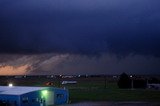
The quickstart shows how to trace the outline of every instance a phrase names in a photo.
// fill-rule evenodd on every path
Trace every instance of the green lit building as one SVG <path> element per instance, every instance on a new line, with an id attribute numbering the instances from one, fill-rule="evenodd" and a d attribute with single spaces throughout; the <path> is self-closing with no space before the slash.
<path id="1" fill-rule="evenodd" d="M 46 106 L 53 105 L 66 104 L 68 101 L 69 96 L 68 91 L 68 90 L 58 88 L 50 87 L 29 87 L 11 86 L 0 86 L 0 106 Z"/>

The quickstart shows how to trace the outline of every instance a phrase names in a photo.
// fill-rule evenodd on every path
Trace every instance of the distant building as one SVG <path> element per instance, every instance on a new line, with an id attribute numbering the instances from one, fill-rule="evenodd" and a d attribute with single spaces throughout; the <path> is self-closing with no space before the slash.
<path id="1" fill-rule="evenodd" d="M 150 89 L 160 90 L 160 84 L 147 84 L 147 87 Z"/>
<path id="2" fill-rule="evenodd" d="M 69 95 L 67 90 L 58 88 L 48 87 L 28 87 L 12 86 L 13 87 L 5 86 L 0 86 L 0 106 L 46 106 L 53 105 L 64 104 L 68 102 Z"/>
<path id="3" fill-rule="evenodd" d="M 62 85 L 67 84 L 77 84 L 77 81 L 62 81 Z"/>

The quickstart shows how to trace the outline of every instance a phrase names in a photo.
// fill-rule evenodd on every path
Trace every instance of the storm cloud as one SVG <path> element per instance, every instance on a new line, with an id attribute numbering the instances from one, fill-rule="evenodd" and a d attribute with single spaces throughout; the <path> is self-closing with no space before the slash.
<path id="1" fill-rule="evenodd" d="M 159 74 L 160 66 L 160 0 L 0 0 L 0 75 L 6 75 L 47 74 L 118 74 L 125 72 L 132 74 Z"/>
<path id="2" fill-rule="evenodd" d="M 155 75 L 159 75 L 160 65 L 160 58 L 155 57 L 151 56 L 135 55 L 129 55 L 123 58 L 119 59 L 116 55 L 104 54 L 99 57 L 91 57 L 91 58 L 85 55 L 81 55 L 59 54 L 55 54 L 49 53 L 49 54 L 19 55 L 15 55 L 11 54 L 7 55 L 1 54 L 0 57 L 0 75 L 56 75 L 71 75 L 86 74 L 90 75 L 97 74 L 109 74 L 111 75 L 116 74 L 120 74 L 123 72 L 125 72 L 129 74 L 141 74 L 150 75 L 148 74 Z"/>
<path id="3" fill-rule="evenodd" d="M 132 54 L 160 56 L 160 6 L 159 8 L 160 1 L 156 0 L 37 0 L 1 0 L 0 3 L 0 53 L 30 53 L 28 54 L 36 53 L 50 53 L 48 52 L 57 53 L 84 54 L 91 55 L 95 54 L 108 53 L 112 53 L 120 55 Z"/>

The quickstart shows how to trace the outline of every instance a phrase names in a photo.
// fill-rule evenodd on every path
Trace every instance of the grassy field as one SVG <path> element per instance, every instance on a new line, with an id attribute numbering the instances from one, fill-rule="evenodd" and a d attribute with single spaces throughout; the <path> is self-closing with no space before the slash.
<path id="1" fill-rule="evenodd" d="M 1 86 L 2 85 L 5 85 L 10 82 L 11 82 L 15 85 L 20 86 L 49 86 L 44 84 L 46 84 L 46 82 L 51 82 L 54 84 L 50 86 L 57 87 L 66 88 L 69 90 L 70 98 L 70 102 L 72 103 L 88 101 L 107 101 L 111 102 L 118 101 L 134 101 L 153 102 L 159 102 L 160 100 L 160 90 L 141 89 L 119 89 L 117 85 L 117 79 L 100 77 L 92 78 L 93 77 L 83 78 L 51 78 L 41 77 L 17 78 L 19 79 L 15 78 L 11 77 L 11 78 L 2 77 L 0 81 Z M 77 84 L 62 85 L 60 82 L 68 80 L 77 81 Z"/>
<path id="2" fill-rule="evenodd" d="M 155 102 L 159 102 L 160 100 L 160 91 L 151 90 L 141 89 L 136 89 L 132 90 L 128 89 L 113 89 L 109 88 L 103 89 L 105 88 L 99 89 L 95 89 L 89 88 L 91 89 L 72 89 L 68 90 L 70 91 L 70 101 L 72 102 L 89 101 L 138 101 Z"/>
<path id="3" fill-rule="evenodd" d="M 116 81 L 108 81 L 105 85 L 105 80 L 103 79 L 94 79 L 90 78 L 92 79 L 87 79 L 83 81 L 78 81 L 80 82 L 75 85 L 68 85 L 64 87 L 67 87 L 69 89 L 70 97 L 70 101 L 71 103 L 89 101 L 111 101 L 109 102 L 116 101 L 116 102 L 123 101 L 135 101 L 152 102 L 159 102 L 160 100 L 160 92 L 159 90 L 141 89 L 119 89 Z"/>

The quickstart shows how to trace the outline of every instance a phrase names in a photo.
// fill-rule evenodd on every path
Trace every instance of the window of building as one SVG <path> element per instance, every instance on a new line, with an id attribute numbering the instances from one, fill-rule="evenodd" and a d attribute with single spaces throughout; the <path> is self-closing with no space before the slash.
<path id="1" fill-rule="evenodd" d="M 28 102 L 28 97 L 23 97 L 22 100 L 23 103 L 28 103 L 29 101 Z"/>
<path id="2" fill-rule="evenodd" d="M 62 94 L 57 94 L 57 98 L 63 98 L 65 96 Z"/>
<path id="3" fill-rule="evenodd" d="M 38 102 L 40 100 L 38 98 L 34 98 L 33 100 L 32 98 L 32 102 Z"/>

